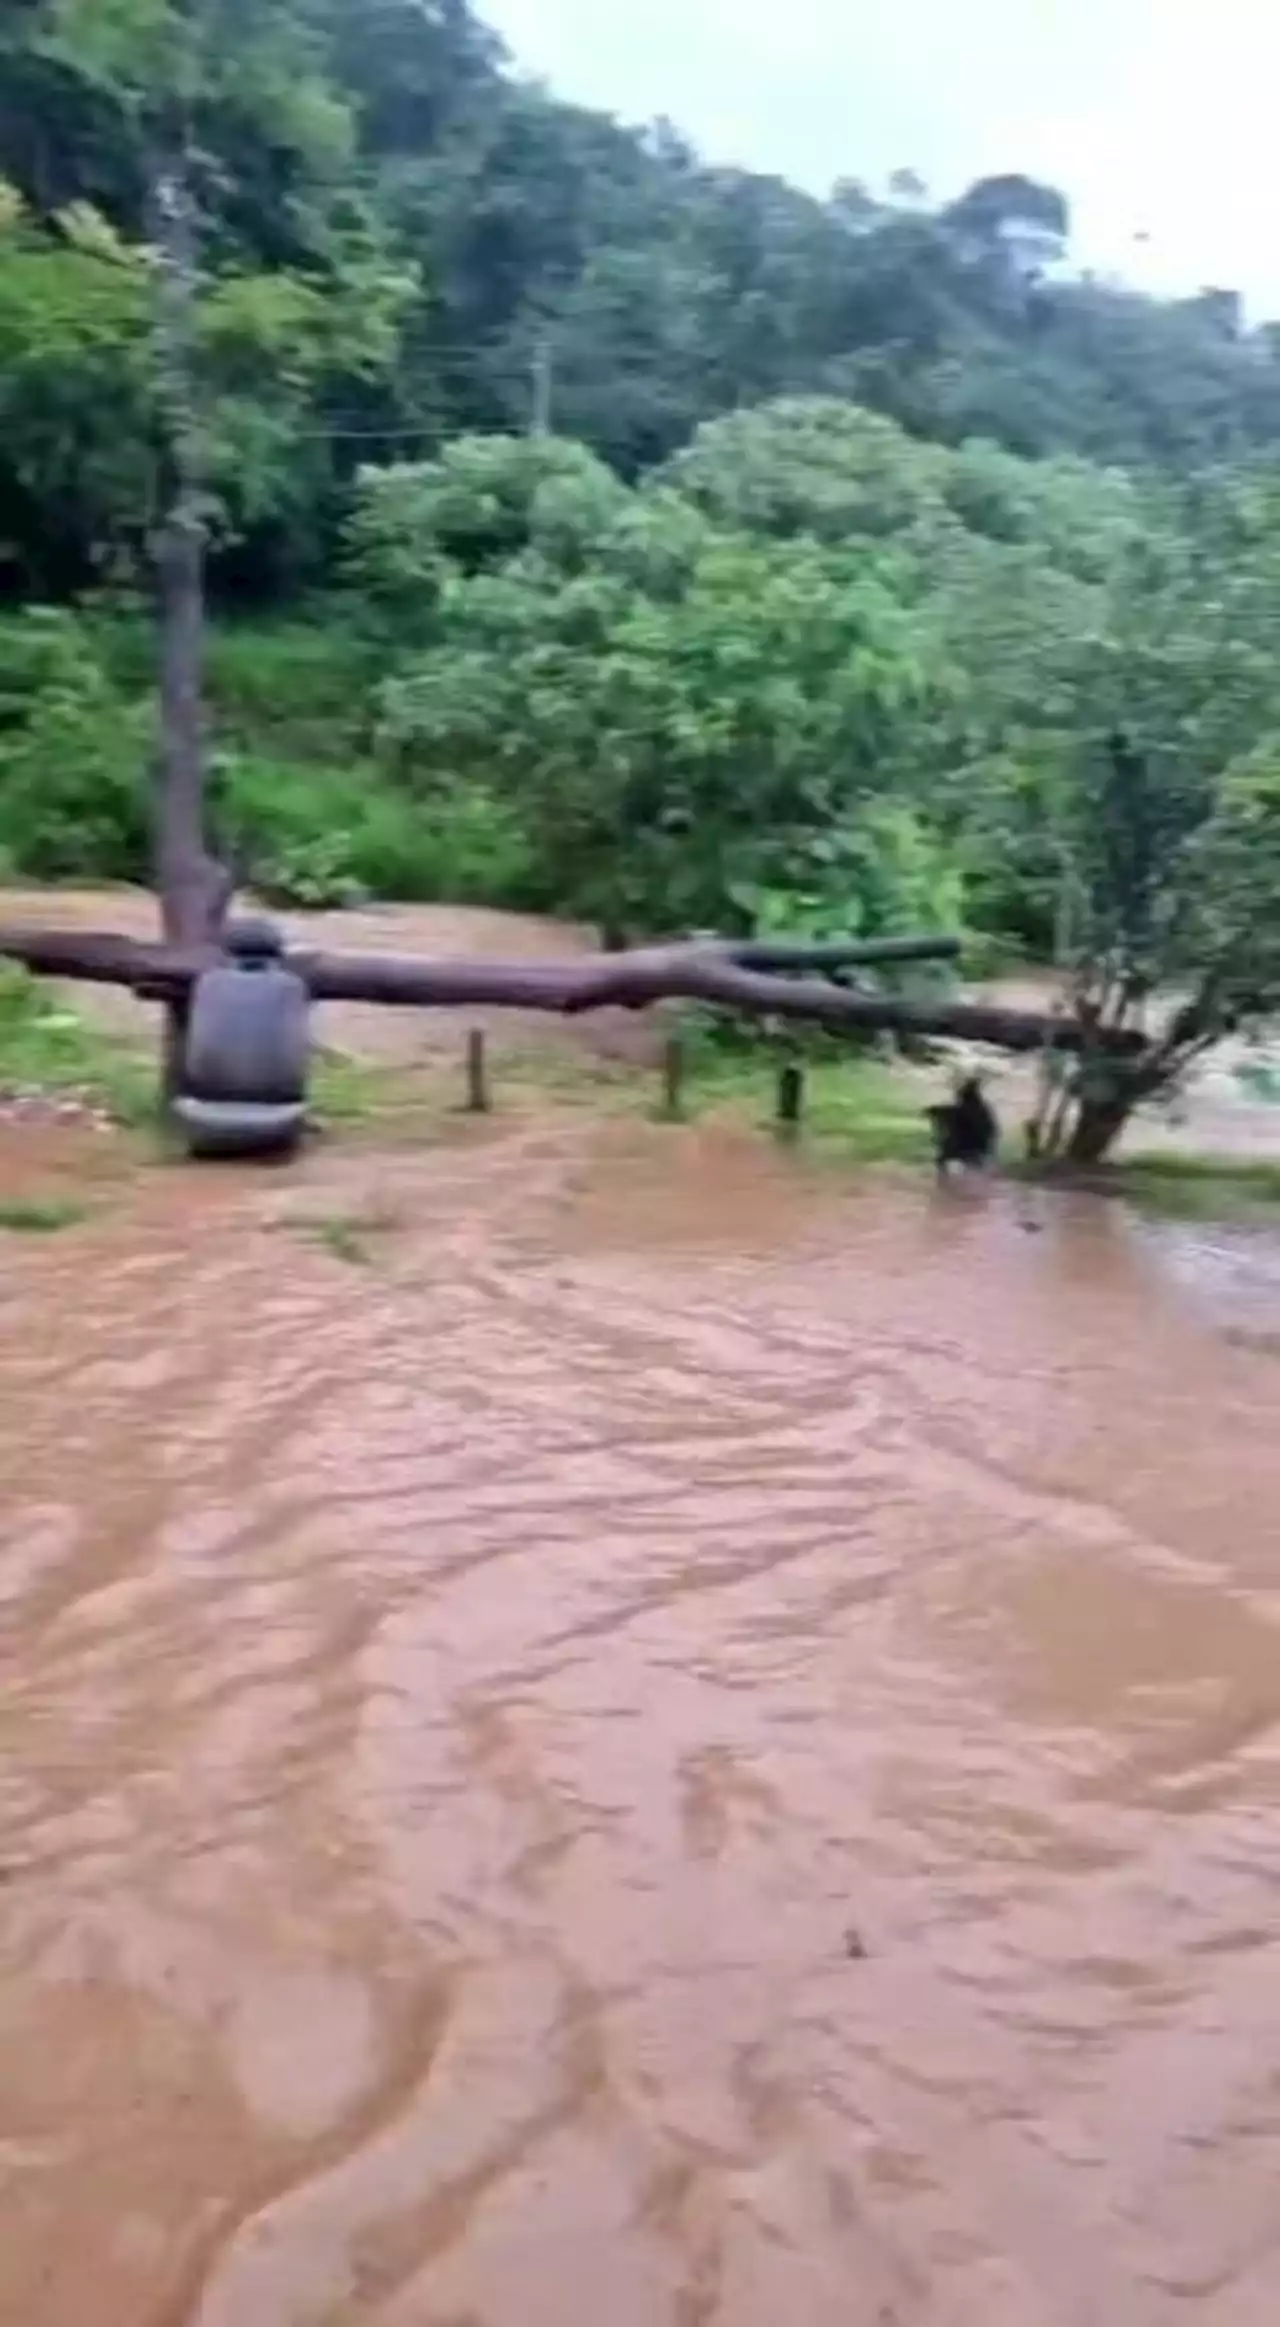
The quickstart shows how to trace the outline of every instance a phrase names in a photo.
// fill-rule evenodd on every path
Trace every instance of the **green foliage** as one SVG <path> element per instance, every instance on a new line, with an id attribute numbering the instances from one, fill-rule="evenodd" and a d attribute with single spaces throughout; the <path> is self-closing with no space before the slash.
<path id="1" fill-rule="evenodd" d="M 1119 1177 L 1119 1186 L 1145 1209 L 1174 1218 L 1221 1219 L 1225 1216 L 1259 1215 L 1273 1219 L 1280 1204 L 1280 1164 L 1250 1157 L 1208 1156 L 1171 1151 L 1136 1152 L 1125 1159 Z"/>
<path id="2" fill-rule="evenodd" d="M 820 942 L 846 938 L 866 940 L 912 934 L 960 934 L 966 921 L 963 872 L 938 832 L 907 802 L 887 800 L 870 804 L 837 840 L 821 870 L 821 880 L 806 891 L 762 889 L 753 900 L 753 928 L 760 937 L 792 935 Z"/>
<path id="3" fill-rule="evenodd" d="M 606 468 L 581 446 L 556 439 L 499 437 L 462 439 L 445 447 L 436 461 L 362 474 L 348 537 L 348 569 L 353 580 L 377 602 L 398 610 L 420 629 L 435 610 L 441 585 L 450 571 L 472 576 L 500 568 L 523 552 L 551 555 L 588 545 L 616 513 L 625 496 Z"/>
<path id="4" fill-rule="evenodd" d="M 940 448 L 915 441 L 894 421 L 843 400 L 813 397 L 782 400 L 762 408 L 739 411 L 705 424 L 658 474 L 716 522 L 756 532 L 831 540 L 900 535 L 939 513 L 949 458 Z"/>
<path id="5" fill-rule="evenodd" d="M 152 247 L 154 172 L 172 161 L 175 122 L 181 120 L 201 231 L 194 370 L 206 504 L 225 552 L 250 541 L 260 559 L 277 558 L 287 531 L 295 568 L 309 563 L 319 543 L 314 508 L 332 488 L 335 463 L 314 421 L 329 401 L 374 394 L 399 357 L 402 312 L 420 289 L 410 254 L 393 254 L 357 183 L 351 110 L 326 75 L 308 0 L 211 0 L 196 11 L 170 0 L 37 0 L 18 21 L 0 26 L 0 80 L 17 100 L 0 108 L 0 537 L 23 584 L 62 592 L 143 560 L 172 397 L 154 327 L 160 273 Z"/>
<path id="6" fill-rule="evenodd" d="M 713 525 L 673 491 L 633 497 L 554 445 L 532 447 L 537 487 L 522 490 L 514 518 L 498 531 L 493 476 L 527 487 L 530 448 L 488 445 L 416 471 L 398 494 L 394 477 L 369 482 L 354 528 L 365 582 L 376 594 L 431 566 L 439 593 L 423 641 L 383 688 L 379 746 L 384 765 L 425 798 L 449 774 L 464 774 L 517 811 L 551 892 L 575 909 L 612 924 L 670 928 L 752 921 L 757 895 L 769 886 L 831 885 L 864 845 L 850 837 L 857 812 L 886 788 L 928 698 L 912 620 L 872 554 L 830 548 L 806 537 L 776 543 Z"/>
<path id="7" fill-rule="evenodd" d="M 432 798 L 420 801 L 393 787 L 376 768 L 355 766 L 343 771 L 230 754 L 220 768 L 220 802 L 224 821 L 245 858 L 254 887 L 267 899 L 298 907 L 347 906 L 370 898 L 518 906 L 538 902 L 531 849 L 511 809 L 476 786 L 442 786 Z"/>
<path id="8" fill-rule="evenodd" d="M 147 775 L 152 746 L 152 721 L 148 707 L 121 699 L 83 626 L 70 614 L 34 608 L 0 621 L 0 845 L 19 871 L 45 880 L 89 876 L 124 879 L 141 877 L 147 862 Z"/>
<path id="9" fill-rule="evenodd" d="M 445 773 L 421 797 L 412 794 L 367 759 L 380 652 L 345 621 L 324 624 L 230 629 L 214 633 L 209 660 L 213 817 L 265 895 L 298 906 L 338 905 L 375 897 L 524 906 L 548 901 L 530 840 L 511 800 Z M 150 643 L 134 616 L 100 608 L 85 615 L 37 607 L 0 620 L 0 859 L 15 876 L 47 880 L 146 879 L 149 861 L 149 782 L 155 719 L 149 684 Z"/>
<path id="10" fill-rule="evenodd" d="M 44 986 L 16 965 L 0 962 L 0 1087 L 52 1091 L 102 1104 L 119 1123 L 140 1123 L 155 1112 L 154 1067 L 119 1043 L 97 1032 Z"/>
<path id="11" fill-rule="evenodd" d="M 1280 597 L 1280 493 L 1272 479 L 1222 476 L 1154 509 L 1149 532 L 1122 552 L 1109 575 L 1100 620 L 1082 636 L 1059 642 L 1059 685 L 1044 716 L 1058 758 L 1045 795 L 1072 893 L 1075 952 L 1135 995 L 1191 982 L 1220 1026 L 1280 1007 L 1280 950 L 1275 939 L 1275 899 L 1280 887 L 1280 712 L 1275 665 L 1275 609 Z"/>
<path id="12" fill-rule="evenodd" d="M 281 1223 L 294 1233 L 320 1246 L 332 1257 L 350 1266 L 367 1267 L 375 1264 L 377 1244 L 402 1225 L 399 1215 L 391 1208 L 379 1207 L 362 1211 L 315 1216 L 298 1214 L 289 1216 Z"/>
<path id="13" fill-rule="evenodd" d="M 42 1235 L 56 1233 L 81 1222 L 86 1217 L 85 1206 L 71 1198 L 32 1198 L 11 1198 L 0 1201 L 0 1230 L 12 1233 Z"/>
<path id="14" fill-rule="evenodd" d="M 360 622 L 357 607 L 321 602 L 288 621 L 242 620 L 214 625 L 206 643 L 206 688 L 212 731 L 218 746 L 245 753 L 350 770 L 366 758 L 372 741 L 372 693 L 384 666 L 385 653 Z M 131 683 L 146 686 L 155 654 L 149 626 L 142 634 L 132 625 L 127 644 L 132 660 Z"/>
<path id="15" fill-rule="evenodd" d="M 932 1149 L 927 1119 L 910 1086 L 875 1058 L 850 1057 L 847 1047 L 833 1045 L 826 1056 L 820 1050 L 804 1059 L 803 1152 L 844 1165 L 854 1162 L 871 1165 L 926 1162 Z M 684 1033 L 686 1060 L 685 1113 L 694 1120 L 712 1116 L 757 1127 L 774 1121 L 777 1071 L 795 1052 L 795 1045 L 775 1042 L 727 1043 L 720 1039 L 718 1026 L 691 1020 Z"/>
<path id="16" fill-rule="evenodd" d="M 136 534 L 146 517 L 152 470 L 151 402 L 148 381 L 148 286 L 145 268 L 120 247 L 95 212 L 60 216 L 55 237 L 38 227 L 18 195 L 0 178 L 0 571 L 9 564 L 42 580 L 55 578 L 69 534 L 76 534 L 86 571 L 102 565 L 110 553 L 124 511 Z"/>

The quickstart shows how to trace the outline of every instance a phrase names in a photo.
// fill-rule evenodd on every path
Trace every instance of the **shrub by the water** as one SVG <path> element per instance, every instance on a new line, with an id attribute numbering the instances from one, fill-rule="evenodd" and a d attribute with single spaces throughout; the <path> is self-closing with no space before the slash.
<path id="1" fill-rule="evenodd" d="M 367 765 L 340 771 L 231 755 L 220 768 L 221 816 L 244 857 L 255 890 L 269 900 L 300 907 L 342 906 L 374 899 L 519 908 L 541 902 L 534 860 L 512 809 L 476 786 L 458 786 L 422 802 L 392 787 L 378 769 Z"/>
<path id="2" fill-rule="evenodd" d="M 373 708 L 371 648 L 345 630 L 292 624 L 212 630 L 208 674 L 212 822 L 217 839 L 230 842 L 264 895 L 295 906 L 335 906 L 375 898 L 517 907 L 549 901 L 515 808 L 480 784 L 439 783 L 419 799 L 366 756 Z M 155 740 L 153 632 L 136 614 L 37 608 L 0 618 L 0 878 L 56 881 L 147 880 L 149 868 L 149 787 Z"/>
<path id="3" fill-rule="evenodd" d="M 144 876 L 148 855 L 146 769 L 152 745 L 153 715 L 144 700 L 125 697 L 115 686 L 87 626 L 68 611 L 32 607 L 0 620 L 0 852 L 14 872 L 40 879 L 134 879 Z"/>

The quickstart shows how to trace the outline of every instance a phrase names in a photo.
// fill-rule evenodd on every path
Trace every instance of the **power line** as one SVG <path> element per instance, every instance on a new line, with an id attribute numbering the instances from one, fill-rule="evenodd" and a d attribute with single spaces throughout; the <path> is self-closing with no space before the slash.
<path id="1" fill-rule="evenodd" d="M 380 428 L 376 426 L 349 429 L 341 427 L 299 428 L 291 432 L 295 441 L 326 443 L 360 442 L 393 443 L 429 442 L 433 445 L 441 445 L 473 437 L 498 436 L 515 436 L 522 433 L 513 414 L 510 425 L 502 421 L 462 425 L 451 423 L 443 427 L 429 421 L 410 426 Z"/>

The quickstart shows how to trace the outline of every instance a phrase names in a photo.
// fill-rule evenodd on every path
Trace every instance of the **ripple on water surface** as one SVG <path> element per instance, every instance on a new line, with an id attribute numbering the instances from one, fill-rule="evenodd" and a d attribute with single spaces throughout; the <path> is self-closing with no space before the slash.
<path id="1" fill-rule="evenodd" d="M 556 2327 L 577 2314 L 644 2327 L 1273 2327 L 1280 2295 L 1280 2105 L 1276 1378 L 1254 1269 L 1247 1315 L 1199 1249 L 1138 1233 L 1114 1206 L 1062 1203 L 1027 1230 L 1016 1204 L 840 1183 L 746 1140 L 621 1125 L 600 1133 L 514 1126 L 412 1157 L 312 1159 L 299 1182 L 159 1174 L 87 1229 L 8 1253 L 1 1311 L 0 2199 L 0 2322 L 153 2327 Z M 369 1267 L 345 1266 L 306 1225 L 343 1211 L 382 1221 Z"/>

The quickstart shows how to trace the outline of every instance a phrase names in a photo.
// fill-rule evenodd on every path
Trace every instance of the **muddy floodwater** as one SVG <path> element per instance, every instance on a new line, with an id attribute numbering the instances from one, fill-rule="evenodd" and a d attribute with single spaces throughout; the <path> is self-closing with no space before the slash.
<path id="1" fill-rule="evenodd" d="M 499 1120 L 412 1154 L 317 1153 L 289 1176 L 150 1170 L 61 1236 L 4 1239 L 0 1266 L 0 2318 L 4 2327 L 960 2327 L 1276 2327 L 1280 2286 L 1280 1281 L 1275 1245 L 1240 1232 L 1142 1227 L 1119 1204 L 850 1180 L 739 1133 Z"/>

